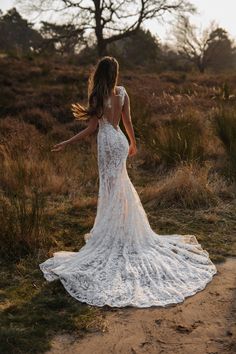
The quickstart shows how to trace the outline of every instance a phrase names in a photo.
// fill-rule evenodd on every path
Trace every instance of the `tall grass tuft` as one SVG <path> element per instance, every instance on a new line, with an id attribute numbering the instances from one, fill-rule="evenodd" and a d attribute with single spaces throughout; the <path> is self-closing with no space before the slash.
<path id="1" fill-rule="evenodd" d="M 171 172 L 171 174 L 158 184 L 153 187 L 151 186 L 145 189 L 143 193 L 143 200 L 149 203 L 153 207 L 162 207 L 167 208 L 172 207 L 189 208 L 187 209 L 207 208 L 216 205 L 220 199 L 216 195 L 208 180 L 208 169 L 205 167 L 201 167 L 196 164 L 183 164 Z"/>
<path id="2" fill-rule="evenodd" d="M 214 120 L 217 134 L 223 144 L 228 156 L 229 162 L 229 173 L 230 177 L 236 180 L 236 109 L 232 106 L 222 106 L 214 111 Z"/>
<path id="3" fill-rule="evenodd" d="M 206 142 L 204 134 L 204 124 L 197 111 L 193 110 L 188 110 L 173 117 L 171 119 L 159 121 L 157 117 L 153 117 L 147 103 L 146 105 L 139 100 L 137 98 L 133 105 L 135 107 L 134 112 L 135 117 L 134 122 L 137 134 L 144 146 L 148 154 L 146 161 L 153 161 L 155 165 L 161 164 L 167 167 L 175 166 L 181 162 L 201 162 L 204 158 L 204 146 Z"/>
<path id="4" fill-rule="evenodd" d="M 169 166 L 173 166 L 180 162 L 191 162 L 193 161 L 198 162 L 203 160 L 204 154 L 204 146 L 203 125 L 194 111 L 189 111 L 167 121 L 165 125 L 161 125 L 157 128 L 155 136 L 152 142 L 152 148 L 156 150 L 159 158 L 161 162 Z"/>
<path id="5" fill-rule="evenodd" d="M 46 196 L 43 191 L 46 178 L 42 170 L 42 165 L 32 159 L 26 159 L 23 155 L 11 150 L 7 145 L 0 145 L 0 163 L 1 167 L 0 172 L 0 227 L 1 237 L 0 241 L 1 257 L 5 259 L 17 259 L 28 254 L 35 254 L 41 247 L 45 246 L 46 241 L 45 232 L 45 218 Z"/>

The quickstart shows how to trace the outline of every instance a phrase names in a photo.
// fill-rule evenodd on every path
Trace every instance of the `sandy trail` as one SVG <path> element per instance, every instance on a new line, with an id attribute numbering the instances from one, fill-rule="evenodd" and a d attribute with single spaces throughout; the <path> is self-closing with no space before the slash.
<path id="1" fill-rule="evenodd" d="M 224 263 L 216 264 L 218 272 L 204 290 L 190 297 L 186 298 L 184 302 L 167 308 L 155 307 L 144 309 L 133 308 L 129 307 L 125 308 L 108 310 L 106 314 L 107 330 L 104 332 L 99 332 L 86 334 L 84 338 L 80 339 L 67 335 L 60 335 L 53 338 L 51 351 L 47 354 L 75 354 L 79 353 L 84 354 L 139 354 L 143 353 L 158 354 L 213 354 L 236 353 L 236 258 L 230 257 Z"/>

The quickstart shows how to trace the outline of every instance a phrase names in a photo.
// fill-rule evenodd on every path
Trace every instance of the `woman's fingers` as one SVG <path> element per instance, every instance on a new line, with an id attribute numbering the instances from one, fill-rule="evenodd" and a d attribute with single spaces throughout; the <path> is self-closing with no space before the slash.
<path id="1" fill-rule="evenodd" d="M 51 150 L 52 151 L 58 151 L 62 150 L 64 146 L 59 144 L 56 144 L 56 146 L 55 144 Z"/>
<path id="2" fill-rule="evenodd" d="M 129 156 L 132 156 L 136 154 L 137 152 L 137 148 L 136 148 L 132 146 L 130 146 L 129 151 Z"/>
<path id="3" fill-rule="evenodd" d="M 136 153 L 131 149 L 129 153 L 129 156 L 132 156 Z"/>

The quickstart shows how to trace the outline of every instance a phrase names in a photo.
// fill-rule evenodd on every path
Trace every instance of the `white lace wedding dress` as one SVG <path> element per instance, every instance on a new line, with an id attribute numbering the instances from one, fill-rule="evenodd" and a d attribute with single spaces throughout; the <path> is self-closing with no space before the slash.
<path id="1" fill-rule="evenodd" d="M 207 251 L 202 249 L 195 236 L 191 235 L 158 235 L 152 230 L 138 195 L 127 173 L 126 166 L 129 145 L 126 137 L 118 126 L 114 126 L 104 115 L 99 121 L 99 129 L 97 139 L 98 146 L 99 192 L 96 218 L 91 232 L 87 235 L 85 245 L 77 252 L 60 251 L 54 253 L 52 257 L 39 265 L 47 282 L 59 279 L 68 293 L 77 300 L 92 305 L 118 307 L 131 306 L 135 307 L 166 306 L 182 302 L 188 296 L 193 295 L 205 288 L 217 272 L 217 268 L 210 259 Z M 123 105 L 126 92 L 123 86 L 117 86 L 121 105 Z"/>

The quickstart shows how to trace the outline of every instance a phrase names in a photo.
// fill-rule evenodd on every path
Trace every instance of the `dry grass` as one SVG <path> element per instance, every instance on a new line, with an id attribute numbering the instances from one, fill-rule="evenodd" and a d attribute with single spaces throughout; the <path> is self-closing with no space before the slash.
<path id="1" fill-rule="evenodd" d="M 217 204 L 219 200 L 209 184 L 208 177 L 208 169 L 204 167 L 200 168 L 199 166 L 191 164 L 193 165 L 184 165 L 176 169 L 166 178 L 157 185 L 145 188 L 142 194 L 143 196 L 143 200 L 154 207 L 174 207 L 195 209 L 208 208 Z"/>
<path id="2" fill-rule="evenodd" d="M 1 256 L 14 260 L 29 254 L 35 254 L 42 249 L 48 249 L 52 238 L 47 236 L 48 223 L 47 210 L 48 199 L 59 198 L 75 198 L 97 186 L 97 172 L 94 167 L 95 163 L 95 153 L 91 150 L 89 159 L 84 153 L 79 152 L 75 146 L 68 149 L 60 154 L 54 154 L 49 151 L 52 145 L 51 138 L 39 133 L 37 129 L 31 125 L 10 117 L 0 121 L 0 187 L 1 209 L 0 207 Z M 85 143 L 79 147 L 83 150 L 88 149 L 89 142 Z M 87 179 L 89 174 L 90 180 Z"/>
<path id="3" fill-rule="evenodd" d="M 232 178 L 236 180 L 236 107 L 231 105 L 230 106 L 224 105 L 219 108 L 215 110 L 213 118 L 215 123 L 216 132 L 224 147 L 228 157 L 229 162 L 228 169 L 229 174 Z"/>
<path id="4" fill-rule="evenodd" d="M 56 250 L 77 251 L 84 245 L 83 235 L 91 230 L 96 213 L 98 185 L 98 177 L 95 136 L 70 147 L 59 153 L 51 153 L 50 149 L 56 143 L 69 138 L 84 127 L 73 121 L 69 105 L 73 102 L 82 102 L 86 97 L 87 74 L 90 69 L 63 62 L 48 62 L 39 58 L 31 61 L 0 59 L 0 82 L 3 88 L 0 98 L 0 193 L 1 197 L 0 224 L 2 254 L 11 255 L 11 262 L 3 262 L 4 267 L 1 278 L 3 304 L 5 310 L 1 320 L 1 336 L 5 352 L 11 352 L 17 344 L 19 354 L 31 351 L 43 352 L 49 349 L 49 343 L 52 333 L 63 330 L 78 331 L 92 327 L 95 314 L 85 305 L 81 306 L 62 291 L 60 284 L 45 284 L 37 265 Z M 153 229 L 162 234 L 185 233 L 196 234 L 204 247 L 209 251 L 213 260 L 221 260 L 228 255 L 235 255 L 234 236 L 236 231 L 235 212 L 235 186 L 221 176 L 225 157 L 230 154 L 225 145 L 220 146 L 220 140 L 209 119 L 209 111 L 217 106 L 224 97 L 232 96 L 233 89 L 222 88 L 222 83 L 229 79 L 230 87 L 236 87 L 236 75 L 230 77 L 173 73 L 169 72 L 159 75 L 140 72 L 124 71 L 119 83 L 125 86 L 131 97 L 132 116 L 140 154 L 128 161 L 129 174 L 139 192 Z M 226 129 L 228 135 L 234 121 L 227 118 L 220 127 L 221 133 Z"/>
<path id="5" fill-rule="evenodd" d="M 45 247 L 46 242 L 45 231 L 46 224 L 44 219 L 44 215 L 46 206 L 46 197 L 44 191 L 44 186 L 47 182 L 47 176 L 43 172 L 44 166 L 31 158 L 27 159 L 18 153 L 11 149 L 6 145 L 0 145 L 0 150 L 1 168 L 0 179 L 1 193 L 0 197 L 1 201 L 0 217 L 1 233 L 1 256 L 5 258 L 15 259 L 24 255 L 35 253 L 40 247 Z"/>
<path id="6" fill-rule="evenodd" d="M 140 141 L 146 147 L 146 165 L 152 164 L 170 167 L 178 165 L 178 163 L 183 162 L 203 161 L 206 148 L 207 148 L 206 129 L 206 120 L 204 121 L 199 113 L 193 109 L 189 109 L 181 112 L 174 116 L 164 120 L 158 121 L 158 118 L 152 115 L 149 103 L 145 103 L 137 97 L 133 98 L 134 114 L 135 118 L 134 122 L 136 133 Z"/>
<path id="7" fill-rule="evenodd" d="M 156 134 L 152 142 L 152 148 L 155 149 L 160 161 L 168 166 L 175 165 L 182 161 L 185 162 L 196 161 L 201 162 L 204 157 L 204 146 L 206 143 L 204 140 L 204 125 L 198 115 L 195 111 L 186 111 L 175 118 L 173 118 L 164 125 L 158 126 Z"/>
<path id="8" fill-rule="evenodd" d="M 23 112 L 19 118 L 28 123 L 33 125 L 41 132 L 46 134 L 47 133 L 51 130 L 53 126 L 56 122 L 55 118 L 53 118 L 51 114 L 38 108 L 33 108 L 35 109 L 28 109 Z"/>
<path id="9" fill-rule="evenodd" d="M 0 116 L 5 117 L 0 122 L 0 136 L 3 146 L 10 146 L 7 157 L 1 159 L 0 186 L 5 199 L 7 191 L 23 190 L 26 199 L 32 197 L 32 188 L 38 190 L 39 196 L 44 195 L 52 201 L 70 199 L 75 208 L 84 210 L 95 207 L 98 184 L 98 177 L 96 153 L 96 143 L 94 137 L 71 147 L 58 154 L 51 154 L 50 149 L 56 143 L 68 138 L 84 127 L 71 119 L 70 103 L 85 100 L 87 79 L 90 68 L 79 68 L 75 65 L 57 61 L 48 63 L 39 58 L 30 62 L 2 59 L 0 63 L 1 70 L 0 81 L 5 84 L 1 100 Z M 212 168 L 216 174 L 223 164 L 223 155 L 216 143 L 217 137 L 210 125 L 207 109 L 216 106 L 219 98 L 227 95 L 226 88 L 222 89 L 225 78 L 221 77 L 200 76 L 169 72 L 158 75 L 141 72 L 137 73 L 126 71 L 120 79 L 120 83 L 126 86 L 131 98 L 132 114 L 135 131 L 140 147 L 134 165 L 146 167 L 150 173 L 163 172 L 156 175 L 156 180 L 162 180 L 161 184 L 157 183 L 152 187 L 147 187 L 144 193 L 151 200 L 156 200 L 158 207 L 169 205 L 178 206 L 182 208 L 205 208 L 215 204 L 219 198 L 232 198 L 233 193 L 227 185 L 223 185 L 222 178 L 215 178 L 213 182 L 206 168 L 202 167 L 206 159 L 210 159 Z M 142 172 L 141 167 L 129 171 L 133 179 L 138 180 Z M 169 176 L 163 173 L 171 168 L 176 168 Z M 236 81 L 232 75 L 230 87 L 234 86 Z M 8 67 L 8 78 L 4 73 Z"/>

